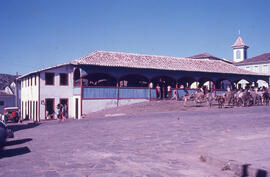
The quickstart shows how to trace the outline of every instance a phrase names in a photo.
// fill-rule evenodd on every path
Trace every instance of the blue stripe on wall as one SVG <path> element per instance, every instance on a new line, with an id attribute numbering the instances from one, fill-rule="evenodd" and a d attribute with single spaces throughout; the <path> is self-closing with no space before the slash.
<path id="1" fill-rule="evenodd" d="M 227 93 L 227 91 L 223 90 L 219 90 L 214 92 L 216 93 L 214 94 L 220 94 Z"/>
<path id="2" fill-rule="evenodd" d="M 156 90 L 155 89 L 151 89 L 151 93 L 150 91 L 151 95 L 151 99 L 155 99 L 156 97 Z"/>
<path id="3" fill-rule="evenodd" d="M 180 89 L 179 91 L 178 89 L 178 96 L 179 98 L 183 97 L 186 93 L 184 90 Z M 194 93 L 198 90 L 191 89 L 186 89 L 188 93 Z"/>
<path id="4" fill-rule="evenodd" d="M 81 88 L 73 88 L 73 95 L 80 95 L 81 93 Z"/>
<path id="5" fill-rule="evenodd" d="M 149 97 L 149 90 L 148 88 L 144 89 L 136 88 L 137 89 L 133 88 L 119 88 L 119 96 L 120 100 L 122 98 L 143 98 L 148 99 Z"/>
<path id="6" fill-rule="evenodd" d="M 91 98 L 115 98 L 116 100 L 117 96 L 117 88 L 83 88 L 83 97 L 84 99 Z"/>

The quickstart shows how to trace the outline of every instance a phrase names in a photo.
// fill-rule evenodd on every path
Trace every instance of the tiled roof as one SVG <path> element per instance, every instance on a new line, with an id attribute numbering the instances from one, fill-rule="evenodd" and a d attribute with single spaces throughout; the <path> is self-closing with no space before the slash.
<path id="1" fill-rule="evenodd" d="M 233 63 L 233 61 L 226 59 L 219 58 L 210 54 L 205 52 L 206 53 L 202 53 L 192 56 L 186 58 L 199 59 L 204 59 L 215 60 L 219 60 L 230 63 Z"/>
<path id="2" fill-rule="evenodd" d="M 200 59 L 208 59 L 221 60 L 221 59 L 212 55 L 208 53 L 202 53 L 192 56 L 186 58 Z"/>
<path id="3" fill-rule="evenodd" d="M 17 79 L 19 80 L 25 77 L 26 76 L 28 76 L 35 73 L 39 73 L 39 72 L 48 70 L 60 67 L 67 65 L 68 65 L 72 64 L 70 62 L 68 63 L 60 64 L 45 68 L 33 71 L 18 77 Z"/>
<path id="4" fill-rule="evenodd" d="M 242 65 L 251 64 L 266 63 L 270 63 L 270 53 L 266 53 L 262 54 L 258 56 L 253 57 L 237 63 L 234 64 L 236 65 Z"/>
<path id="5" fill-rule="evenodd" d="M 241 37 L 240 35 L 232 46 L 233 48 L 236 47 L 248 47 L 244 42 L 242 38 Z"/>
<path id="6" fill-rule="evenodd" d="M 15 96 L 13 94 L 9 94 L 4 91 L 5 90 L 0 90 L 0 96 Z"/>
<path id="7" fill-rule="evenodd" d="M 189 58 L 181 58 L 162 56 L 143 55 L 126 53 L 114 52 L 100 51 L 96 51 L 84 57 L 78 59 L 71 62 L 71 64 L 78 65 L 94 65 L 99 66 L 122 67 L 136 68 L 153 69 L 166 70 L 185 71 L 206 72 L 217 73 L 253 75 L 264 75 L 245 70 L 228 63 L 218 60 L 196 60 Z"/>

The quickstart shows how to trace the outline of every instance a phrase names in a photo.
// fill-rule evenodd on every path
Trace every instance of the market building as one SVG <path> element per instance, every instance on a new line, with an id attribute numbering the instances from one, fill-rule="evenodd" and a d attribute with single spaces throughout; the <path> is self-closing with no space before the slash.
<path id="1" fill-rule="evenodd" d="M 157 94 L 156 89 L 157 85 L 164 87 L 170 86 L 172 90 L 176 90 L 180 98 L 184 94 L 183 86 L 190 92 L 194 92 L 196 88 L 203 86 L 207 81 L 210 90 L 216 92 L 221 91 L 229 87 L 236 87 L 239 81 L 243 79 L 253 83 L 262 80 L 268 83 L 270 78 L 267 75 L 256 73 L 242 69 L 226 61 L 218 59 L 199 59 L 195 57 L 187 58 L 182 58 L 135 54 L 118 52 L 96 51 L 86 56 L 67 63 L 35 71 L 31 72 L 20 77 L 21 87 L 21 112 L 23 117 L 38 121 L 52 118 L 56 118 L 56 105 L 60 103 L 68 105 L 68 117 L 73 118 L 80 119 L 83 115 L 106 108 L 110 107 L 157 99 Z M 194 82 L 196 87 L 191 89 Z M 166 93 L 163 93 L 163 97 L 166 97 Z"/>

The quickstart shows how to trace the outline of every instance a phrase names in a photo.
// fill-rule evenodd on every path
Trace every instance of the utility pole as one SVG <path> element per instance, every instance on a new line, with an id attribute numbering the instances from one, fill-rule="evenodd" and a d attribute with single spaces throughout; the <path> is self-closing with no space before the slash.
<path id="1" fill-rule="evenodd" d="M 18 84 L 17 80 L 18 76 L 18 72 L 16 72 L 15 86 L 15 106 L 18 107 Z"/>

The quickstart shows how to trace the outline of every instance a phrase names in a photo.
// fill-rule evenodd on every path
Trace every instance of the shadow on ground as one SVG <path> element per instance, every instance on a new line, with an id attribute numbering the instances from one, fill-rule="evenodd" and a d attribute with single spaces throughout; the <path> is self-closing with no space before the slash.
<path id="1" fill-rule="evenodd" d="M 251 164 L 245 164 L 243 165 L 242 166 L 242 172 L 241 177 L 248 177 L 249 176 L 248 169 L 250 165 Z M 256 177 L 267 177 L 267 171 L 260 169 L 258 169 L 256 173 Z"/>
<path id="2" fill-rule="evenodd" d="M 25 146 L 23 147 L 21 147 L 10 149 L 1 148 L 0 151 L 0 159 L 3 158 L 13 157 L 14 156 L 21 155 L 31 152 L 29 148 Z M 16 145 L 22 144 L 33 140 L 30 138 L 24 138 L 26 139 L 14 140 L 6 142 L 5 146 L 4 147 Z"/>
<path id="3" fill-rule="evenodd" d="M 33 140 L 30 138 L 24 138 L 26 139 L 14 140 L 6 142 L 5 146 L 11 146 L 25 143 Z"/>
<path id="4" fill-rule="evenodd" d="M 22 147 L 11 149 L 4 150 L 6 149 L 4 149 L 0 150 L 0 159 L 3 158 L 13 157 L 14 156 L 21 155 L 31 152 L 29 148 L 25 146 L 26 147 Z"/>
<path id="5" fill-rule="evenodd" d="M 8 125 L 8 128 L 12 130 L 14 132 L 25 129 L 34 128 L 40 125 L 42 123 L 29 123 L 25 124 L 20 124 Z"/>

